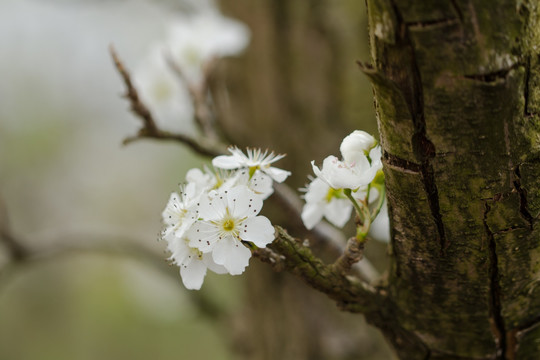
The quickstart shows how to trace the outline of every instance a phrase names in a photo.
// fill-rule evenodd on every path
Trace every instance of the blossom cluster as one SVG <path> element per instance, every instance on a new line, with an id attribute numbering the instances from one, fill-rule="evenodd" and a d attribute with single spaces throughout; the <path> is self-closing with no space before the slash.
<path id="1" fill-rule="evenodd" d="M 317 167 L 312 160 L 313 170 L 316 176 L 304 190 L 306 203 L 303 208 L 302 219 L 306 228 L 311 229 L 325 217 L 331 223 L 338 227 L 343 227 L 350 218 L 353 207 L 358 209 L 362 206 L 366 208 L 381 196 L 380 192 L 383 185 L 381 154 L 381 148 L 370 134 L 357 130 L 343 139 L 340 148 L 342 156 L 341 160 L 332 155 L 325 158 L 321 168 Z"/>
<path id="2" fill-rule="evenodd" d="M 230 18 L 223 16 L 213 2 L 209 2 L 204 6 L 199 6 L 197 10 L 184 15 L 178 15 L 168 21 L 165 39 L 153 44 L 147 56 L 138 67 L 134 74 L 134 82 L 142 99 L 155 116 L 158 123 L 162 128 L 171 131 L 177 131 L 193 135 L 195 131 L 194 110 L 188 87 L 193 86 L 198 87 L 204 79 L 204 68 L 214 59 L 240 54 L 248 44 L 250 36 L 248 28 L 243 24 Z"/>
<path id="3" fill-rule="evenodd" d="M 213 159 L 212 165 L 219 170 L 212 171 L 208 169 L 191 169 L 186 175 L 186 183 L 182 185 L 179 193 L 172 193 L 162 216 L 165 226 L 161 236 L 167 243 L 171 261 L 180 267 L 180 272 L 184 285 L 189 289 L 200 289 L 208 269 L 219 274 L 228 273 L 234 276 L 243 273 L 251 256 L 250 248 L 263 248 L 274 240 L 274 229 L 268 218 L 260 215 L 264 200 L 273 193 L 273 181 L 283 182 L 291 173 L 274 167 L 270 165 L 284 156 L 250 149 L 245 154 L 237 148 L 230 148 L 231 155 L 222 155 Z"/>

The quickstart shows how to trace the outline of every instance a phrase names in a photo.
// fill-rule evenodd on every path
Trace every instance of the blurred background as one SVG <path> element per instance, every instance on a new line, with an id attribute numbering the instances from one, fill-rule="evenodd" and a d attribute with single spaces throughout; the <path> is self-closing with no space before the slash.
<path id="1" fill-rule="evenodd" d="M 369 61 L 366 12 L 364 4 L 355 0 L 241 0 L 213 3 L 209 1 L 91 0 L 4 0 L 0 1 L 0 219 L 0 225 L 34 254 L 28 261 L 11 262 L 7 247 L 0 242 L 0 359 L 372 359 L 393 358 L 379 332 L 365 324 L 362 316 L 340 313 L 334 303 L 287 274 L 276 274 L 255 259 L 242 277 L 208 275 L 200 292 L 184 290 L 177 268 L 168 265 L 164 245 L 158 239 L 161 211 L 188 169 L 209 161 L 178 144 L 143 139 L 124 147 L 121 140 L 136 133 L 140 124 L 121 95 L 125 88 L 110 59 L 107 47 L 112 43 L 128 68 L 137 69 L 157 42 L 165 37 L 170 20 L 218 7 L 223 14 L 244 23 L 250 31 L 250 44 L 241 55 L 221 60 L 211 83 L 213 100 L 228 140 L 240 146 L 258 146 L 289 154 L 279 166 L 294 172 L 288 183 L 293 188 L 303 187 L 311 171 L 309 160 L 320 162 L 329 154 L 338 154 L 340 140 L 355 128 L 377 133 L 370 85 L 357 68 L 355 60 Z M 310 237 L 299 224 L 287 224 L 276 204 L 264 205 L 273 223 L 287 225 L 292 235 Z M 386 244 L 373 241 L 368 244 L 367 255 L 382 273 L 386 265 Z"/>

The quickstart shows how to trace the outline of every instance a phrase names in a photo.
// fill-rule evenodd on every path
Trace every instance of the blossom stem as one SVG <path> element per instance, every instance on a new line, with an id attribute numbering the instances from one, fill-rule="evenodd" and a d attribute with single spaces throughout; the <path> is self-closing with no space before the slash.
<path id="1" fill-rule="evenodd" d="M 378 201 L 374 211 L 371 215 L 371 220 L 373 220 L 376 218 L 380 211 L 385 200 L 385 187 L 383 183 L 380 188 L 380 192 Z"/>
<path id="2" fill-rule="evenodd" d="M 351 201 L 355 209 L 357 214 L 363 222 L 365 220 L 364 217 L 364 213 L 361 208 L 356 199 L 352 196 L 352 192 L 351 189 L 343 189 L 343 192 L 346 197 Z"/>
<path id="3" fill-rule="evenodd" d="M 371 219 L 369 211 L 366 205 L 361 206 L 358 202 L 352 195 L 351 189 L 343 189 L 343 192 L 347 198 L 351 201 L 354 207 L 360 221 L 357 225 L 356 232 L 356 239 L 358 243 L 363 243 L 366 237 L 370 227 L 371 223 Z"/>

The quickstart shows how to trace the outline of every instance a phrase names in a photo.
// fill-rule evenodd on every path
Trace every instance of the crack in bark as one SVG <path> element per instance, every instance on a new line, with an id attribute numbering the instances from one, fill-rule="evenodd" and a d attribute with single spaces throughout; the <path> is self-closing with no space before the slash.
<path id="1" fill-rule="evenodd" d="M 383 155 L 383 160 L 389 165 L 393 167 L 401 170 L 408 173 L 421 173 L 421 165 L 401 158 L 395 155 L 389 153 L 385 151 Z"/>
<path id="2" fill-rule="evenodd" d="M 490 83 L 494 83 L 500 80 L 506 81 L 506 79 L 509 73 L 521 64 L 517 63 L 509 67 L 501 69 L 493 72 L 487 73 L 477 74 L 463 75 L 464 78 L 481 82 Z"/>
<path id="3" fill-rule="evenodd" d="M 448 26 L 460 23 L 460 19 L 456 18 L 443 18 L 441 19 L 436 19 L 427 21 L 409 22 L 405 22 L 405 25 L 410 29 L 414 30 L 425 29 L 429 29 L 441 27 Z"/>
<path id="4" fill-rule="evenodd" d="M 498 263 L 498 258 L 496 250 L 496 242 L 494 236 L 494 234 L 489 227 L 487 222 L 488 214 L 491 208 L 486 200 L 484 206 L 483 223 L 486 235 L 488 240 L 489 258 L 490 296 L 489 303 L 490 319 L 492 323 L 492 331 L 495 338 L 497 347 L 496 356 L 496 360 L 506 360 L 507 346 L 507 334 L 504 321 L 502 314 L 501 297 L 501 287 L 499 282 L 500 278 Z"/>
<path id="5" fill-rule="evenodd" d="M 529 112 L 528 108 L 529 104 L 529 91 L 530 77 L 531 57 L 527 55 L 525 63 L 525 70 L 524 91 L 524 110 L 523 112 L 524 116 L 529 117 L 533 115 Z"/>
<path id="6" fill-rule="evenodd" d="M 451 3 L 461 23 L 462 21 L 463 23 L 463 13 L 459 6 L 458 5 L 456 0 L 450 0 Z"/>
<path id="7" fill-rule="evenodd" d="M 447 240 L 440 210 L 438 191 L 435 181 L 434 170 L 430 160 L 435 157 L 435 148 L 432 142 L 427 138 L 423 99 L 423 87 L 413 44 L 409 34 L 409 30 L 394 0 L 389 0 L 396 17 L 398 27 L 401 31 L 396 41 L 402 45 L 409 54 L 409 70 L 404 74 L 396 74 L 394 80 L 403 93 L 410 111 L 414 127 L 414 133 L 411 140 L 414 153 L 421 162 L 420 169 L 422 176 L 422 181 L 428 200 L 431 213 L 437 229 L 438 239 L 442 256 L 449 244 Z"/>
<path id="8" fill-rule="evenodd" d="M 515 189 L 519 195 L 520 201 L 520 214 L 525 220 L 528 224 L 530 229 L 532 230 L 534 225 L 534 218 L 530 213 L 528 209 L 527 190 L 521 187 L 521 181 L 520 168 L 519 170 L 520 165 L 518 165 L 514 168 L 513 173 L 515 176 L 513 183 Z"/>

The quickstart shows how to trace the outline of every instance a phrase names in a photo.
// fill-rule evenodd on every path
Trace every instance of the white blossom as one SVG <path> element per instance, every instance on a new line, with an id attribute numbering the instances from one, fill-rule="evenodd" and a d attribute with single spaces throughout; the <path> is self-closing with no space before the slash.
<path id="1" fill-rule="evenodd" d="M 155 46 L 151 51 L 148 56 L 139 66 L 134 73 L 134 83 L 144 103 L 154 115 L 158 124 L 165 129 L 172 131 L 179 131 L 183 133 L 191 134 L 195 134 L 195 128 L 193 120 L 194 112 L 192 101 L 186 87 L 180 82 L 177 76 L 171 69 L 166 60 L 164 50 L 162 46 Z"/>
<path id="2" fill-rule="evenodd" d="M 189 227 L 197 220 L 198 216 L 197 203 L 199 197 L 194 184 L 189 184 L 182 188 L 181 194 L 174 192 L 171 194 L 166 207 L 162 213 L 162 217 L 165 227 L 162 236 L 165 237 L 172 233 L 175 237 L 181 238 Z"/>
<path id="3" fill-rule="evenodd" d="M 332 189 L 329 185 L 319 178 L 315 178 L 307 187 L 307 191 L 304 197 L 306 202 L 301 213 L 301 217 L 307 229 L 311 229 L 322 220 L 323 216 L 331 223 L 340 228 L 344 226 L 346 222 L 350 219 L 352 207 L 351 203 L 343 194 L 341 190 Z"/>
<path id="4" fill-rule="evenodd" d="M 215 263 L 224 266 L 231 275 L 241 274 L 249 262 L 251 251 L 243 245 L 241 241 L 250 241 L 258 247 L 264 247 L 274 239 L 274 229 L 269 220 L 263 216 L 257 216 L 263 205 L 262 199 L 246 187 L 240 185 L 227 190 L 220 191 L 212 198 L 201 199 L 199 210 L 200 221 L 195 222 L 186 235 L 190 239 L 189 246 L 199 249 L 203 253 L 211 253 Z"/>
<path id="5" fill-rule="evenodd" d="M 376 141 L 373 136 L 368 133 L 364 131 L 359 130 L 355 130 L 350 134 L 343 139 L 340 147 L 340 151 L 345 163 L 352 163 L 356 161 L 361 157 L 367 155 L 372 148 L 376 146 Z"/>
<path id="6" fill-rule="evenodd" d="M 358 156 L 354 162 L 349 163 L 344 161 L 340 161 L 336 156 L 328 156 L 323 162 L 323 168 L 319 169 L 312 160 L 312 165 L 314 173 L 331 187 L 335 189 L 357 189 L 370 183 L 374 178 L 378 170 L 382 169 L 381 154 L 380 147 L 374 147 L 369 154 L 369 158 L 364 155 Z"/>
<path id="7" fill-rule="evenodd" d="M 169 25 L 168 37 L 165 46 L 172 61 L 176 64 L 191 83 L 199 83 L 202 77 L 204 64 L 213 58 L 235 55 L 243 51 L 249 42 L 250 34 L 248 28 L 240 22 L 225 17 L 216 11 L 207 11 L 194 16 L 181 17 Z"/>
<path id="8" fill-rule="evenodd" d="M 180 238 L 171 234 L 165 238 L 168 244 L 168 249 L 172 254 L 170 258 L 173 263 L 179 266 L 181 278 L 184 285 L 187 289 L 195 290 L 199 290 L 201 287 L 208 269 L 209 269 L 219 274 L 222 274 L 227 272 L 225 268 L 219 265 L 215 264 L 210 254 L 204 254 L 199 250 L 189 246 L 189 240 L 184 236 Z"/>
<path id="9" fill-rule="evenodd" d="M 235 186 L 242 185 L 246 186 L 252 191 L 256 194 L 260 196 L 263 200 L 269 197 L 274 191 L 273 186 L 273 180 L 267 175 L 260 171 L 256 171 L 250 178 L 249 171 L 245 169 L 239 170 L 224 183 L 222 187 L 224 189 L 231 188 Z"/>
<path id="10" fill-rule="evenodd" d="M 225 169 L 245 169 L 249 170 L 249 177 L 253 176 L 258 170 L 266 174 L 275 181 L 280 183 L 284 181 L 291 173 L 287 171 L 277 168 L 271 166 L 271 164 L 283 158 L 284 154 L 275 155 L 272 151 L 269 155 L 267 150 L 263 152 L 259 149 L 247 149 L 247 156 L 241 150 L 236 147 L 230 147 L 229 150 L 232 155 L 222 155 L 213 159 L 212 163 L 215 167 Z"/>

